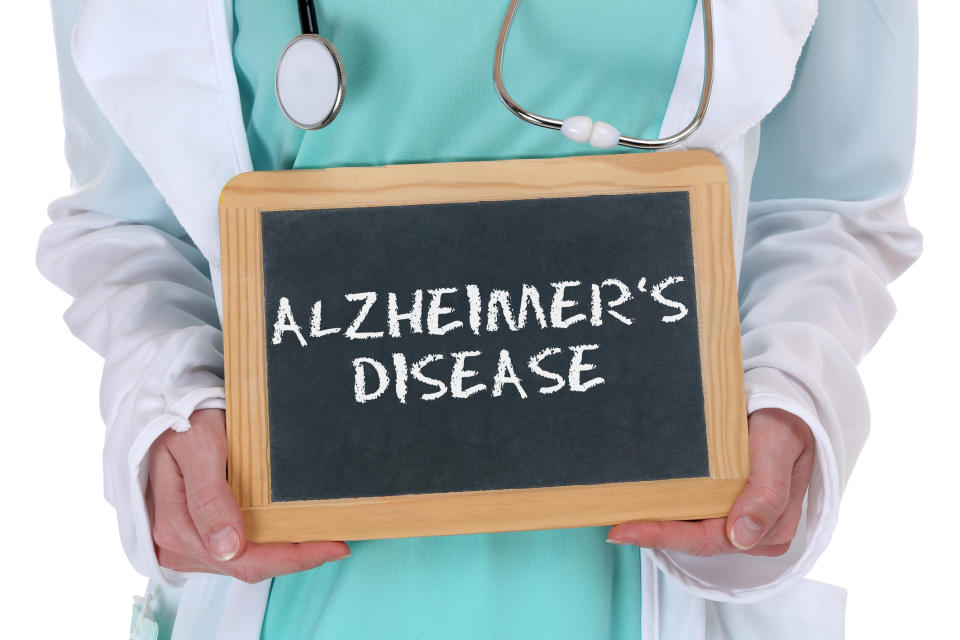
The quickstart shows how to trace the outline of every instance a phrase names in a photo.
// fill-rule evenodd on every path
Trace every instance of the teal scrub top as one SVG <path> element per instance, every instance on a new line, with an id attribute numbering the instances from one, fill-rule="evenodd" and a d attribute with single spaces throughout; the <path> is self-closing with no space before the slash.
<path id="1" fill-rule="evenodd" d="M 630 152 L 622 147 L 602 151 L 567 140 L 558 132 L 529 125 L 508 112 L 495 93 L 492 76 L 495 43 L 507 4 L 459 0 L 386 1 L 326 0 L 316 3 L 321 34 L 334 42 L 344 62 L 348 84 L 342 111 L 330 126 L 307 133 L 289 124 L 278 107 L 274 91 L 274 70 L 280 51 L 300 31 L 295 1 L 235 0 L 234 59 L 253 165 L 256 170 L 460 161 Z M 517 638 L 636 639 L 640 637 L 640 550 L 606 543 L 607 527 L 350 542 L 350 558 L 273 580 L 261 634 L 262 639 L 442 639 Z M 504 59 L 504 82 L 515 99 L 528 110 L 558 118 L 581 114 L 610 123 L 629 136 L 657 138 L 682 55 L 697 0 L 608 0 L 602 3 L 565 0 L 526 0 L 519 5 Z"/>

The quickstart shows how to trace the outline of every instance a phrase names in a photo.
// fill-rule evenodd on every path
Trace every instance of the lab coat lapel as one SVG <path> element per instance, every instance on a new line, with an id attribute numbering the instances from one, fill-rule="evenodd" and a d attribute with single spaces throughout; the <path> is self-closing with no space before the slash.
<path id="1" fill-rule="evenodd" d="M 73 36 L 72 51 L 77 70 L 97 104 L 150 177 L 189 235 L 214 267 L 219 267 L 218 197 L 223 185 L 237 173 L 252 169 L 243 123 L 238 90 L 232 62 L 228 10 L 230 3 L 223 0 L 164 0 L 158 3 L 141 0 L 87 0 L 82 6 Z"/>
<path id="2" fill-rule="evenodd" d="M 712 97 L 704 120 L 700 128 L 677 148 L 701 148 L 719 153 L 759 122 L 781 101 L 790 88 L 801 52 L 813 26 L 818 10 L 818 0 L 778 0 L 774 2 L 751 0 L 714 0 L 715 69 Z M 698 5 L 692 23 L 676 81 L 661 128 L 661 136 L 671 135 L 683 129 L 691 120 L 698 106 L 704 71 L 704 53 L 702 7 Z"/>

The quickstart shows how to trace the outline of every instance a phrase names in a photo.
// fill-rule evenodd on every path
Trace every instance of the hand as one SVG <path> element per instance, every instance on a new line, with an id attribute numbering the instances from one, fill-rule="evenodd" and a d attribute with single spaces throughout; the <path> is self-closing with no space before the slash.
<path id="1" fill-rule="evenodd" d="M 241 510 L 226 479 L 226 453 L 225 412 L 217 408 L 194 411 L 190 418 L 191 428 L 181 434 L 170 429 L 153 443 L 149 456 L 149 476 L 146 499 L 158 561 L 161 566 L 180 571 L 226 574 L 250 584 L 272 577 L 313 568 L 325 562 L 338 560 L 349 555 L 349 547 L 342 542 L 280 543 L 261 544 L 246 543 Z"/>
<path id="2" fill-rule="evenodd" d="M 746 484 L 732 506 L 728 517 L 696 521 L 649 522 L 641 521 L 624 523 L 612 527 L 607 537 L 610 542 L 676 550 L 699 556 L 739 552 L 762 556 L 779 556 L 786 552 L 796 533 L 804 497 L 811 477 L 814 458 L 814 438 L 807 424 L 791 413 L 778 409 L 760 409 L 749 416 L 749 443 L 752 469 Z"/>

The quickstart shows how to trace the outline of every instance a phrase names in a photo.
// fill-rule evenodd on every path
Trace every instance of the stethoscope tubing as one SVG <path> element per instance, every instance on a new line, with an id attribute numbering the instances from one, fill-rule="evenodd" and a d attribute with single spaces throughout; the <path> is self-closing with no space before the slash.
<path id="1" fill-rule="evenodd" d="M 298 0 L 298 9 L 301 26 L 302 35 L 319 35 L 315 6 L 313 0 Z"/>
<path id="2" fill-rule="evenodd" d="M 597 144 L 591 139 L 591 145 L 606 147 L 617 145 L 640 150 L 662 150 L 678 144 L 689 137 L 701 126 L 706 114 L 712 91 L 715 51 L 712 6 L 712 0 L 701 0 L 704 25 L 704 76 L 698 108 L 688 125 L 673 135 L 652 140 L 626 136 L 605 123 L 595 123 L 598 127 L 602 126 L 604 134 L 602 144 Z M 307 130 L 319 129 L 330 123 L 339 112 L 343 102 L 346 81 L 342 60 L 332 43 L 318 35 L 317 17 L 313 0 L 297 0 L 302 34 L 289 43 L 280 56 L 281 61 L 288 49 L 299 40 L 306 38 L 315 39 L 330 51 L 336 66 L 339 79 L 332 110 L 321 122 L 307 123 L 299 122 L 288 113 L 281 96 L 278 70 L 276 86 L 277 98 L 284 113 L 293 124 Z M 573 137 L 564 126 L 564 121 L 532 112 L 519 105 L 506 90 L 502 76 L 503 59 L 507 38 L 520 0 L 511 0 L 499 32 L 494 57 L 493 76 L 495 88 L 502 102 L 510 112 L 527 123 L 554 130 L 561 130 L 569 137 Z M 578 116 L 567 120 L 583 120 L 594 126 L 585 116 Z"/>
<path id="3" fill-rule="evenodd" d="M 652 150 L 661 150 L 677 144 L 687 138 L 699 128 L 706 114 L 712 90 L 714 62 L 714 38 L 711 0 L 702 0 L 702 6 L 704 25 L 704 80 L 698 109 L 690 123 L 680 131 L 670 136 L 653 140 L 642 139 L 619 135 L 618 145 L 635 149 Z M 563 124 L 562 120 L 540 115 L 523 108 L 509 95 L 503 83 L 502 74 L 503 58 L 507 37 L 520 0 L 511 0 L 499 33 L 495 52 L 493 73 L 496 90 L 503 104 L 515 115 L 522 120 L 534 125 L 559 131 Z"/>

